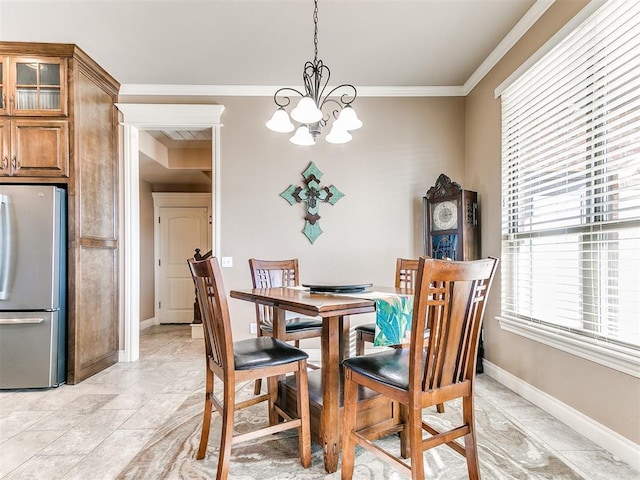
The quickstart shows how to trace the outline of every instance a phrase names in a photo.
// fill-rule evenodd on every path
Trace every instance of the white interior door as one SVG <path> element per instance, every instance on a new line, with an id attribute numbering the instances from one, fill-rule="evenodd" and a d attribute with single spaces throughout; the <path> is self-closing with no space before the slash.
<path id="1" fill-rule="evenodd" d="M 159 297 L 157 301 L 158 314 L 160 323 L 189 323 L 193 322 L 194 286 L 186 260 L 192 257 L 196 248 L 200 248 L 203 255 L 210 249 L 210 233 L 208 209 L 204 207 L 161 207 L 159 217 L 159 256 L 158 263 Z"/>

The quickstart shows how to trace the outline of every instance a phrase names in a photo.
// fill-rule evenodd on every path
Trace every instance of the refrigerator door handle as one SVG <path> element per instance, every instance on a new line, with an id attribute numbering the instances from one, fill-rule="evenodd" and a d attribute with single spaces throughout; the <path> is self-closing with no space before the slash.
<path id="1" fill-rule="evenodd" d="M 12 221 L 10 216 L 9 199 L 8 195 L 0 194 L 0 300 L 6 300 L 9 294 L 8 289 L 9 283 L 9 279 L 11 275 L 11 266 L 13 262 L 11 256 Z"/>
<path id="2" fill-rule="evenodd" d="M 0 325 L 8 325 L 29 324 L 39 324 L 44 322 L 44 318 L 2 318 L 0 321 Z"/>

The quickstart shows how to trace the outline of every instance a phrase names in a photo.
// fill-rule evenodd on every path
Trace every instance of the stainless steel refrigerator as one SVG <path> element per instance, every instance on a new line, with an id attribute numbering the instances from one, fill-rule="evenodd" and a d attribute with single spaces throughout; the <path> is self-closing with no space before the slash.
<path id="1" fill-rule="evenodd" d="M 65 381 L 66 369 L 66 190 L 48 185 L 0 185 L 0 389 L 39 388 L 57 386 Z"/>

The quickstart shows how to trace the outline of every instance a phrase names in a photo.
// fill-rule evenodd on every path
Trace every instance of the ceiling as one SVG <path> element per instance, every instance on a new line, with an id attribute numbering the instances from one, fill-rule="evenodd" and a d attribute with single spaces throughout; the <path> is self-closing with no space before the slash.
<path id="1" fill-rule="evenodd" d="M 197 86 L 272 87 L 301 85 L 302 68 L 305 61 L 313 59 L 313 1 L 307 0 L 0 0 L 0 39 L 7 41 L 28 41 L 76 43 L 127 88 L 145 86 Z M 352 83 L 363 92 L 367 87 L 397 89 L 423 87 L 461 87 L 479 79 L 477 73 L 488 69 L 486 60 L 502 48 L 504 54 L 510 45 L 501 44 L 522 18 L 531 20 L 534 10 L 541 14 L 554 0 L 318 0 L 318 55 L 331 69 L 331 84 Z M 525 20 L 515 29 L 522 31 Z"/>
<path id="2" fill-rule="evenodd" d="M 0 5 L 0 36 L 1 40 L 76 43 L 123 84 L 236 85 L 287 85 L 300 83 L 303 62 L 313 59 L 313 4 L 310 0 L 1 0 Z M 319 0 L 318 55 L 332 69 L 332 83 L 352 83 L 358 86 L 439 86 L 462 85 L 533 5 L 536 0 Z"/>

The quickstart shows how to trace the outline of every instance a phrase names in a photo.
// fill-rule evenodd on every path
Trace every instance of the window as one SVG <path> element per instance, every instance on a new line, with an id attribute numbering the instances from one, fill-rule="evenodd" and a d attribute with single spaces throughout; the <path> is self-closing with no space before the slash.
<path id="1" fill-rule="evenodd" d="M 500 323 L 503 327 L 640 377 L 640 2 L 610 0 L 503 91 L 502 100 L 502 299 Z"/>

